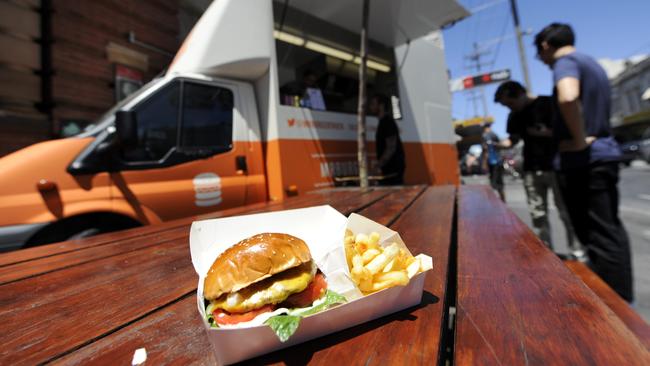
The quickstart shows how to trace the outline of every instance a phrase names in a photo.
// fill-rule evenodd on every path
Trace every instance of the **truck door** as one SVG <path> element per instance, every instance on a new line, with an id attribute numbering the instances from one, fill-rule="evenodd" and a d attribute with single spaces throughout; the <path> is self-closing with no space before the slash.
<path id="1" fill-rule="evenodd" d="M 171 219 L 219 210 L 244 204 L 246 192 L 246 178 L 239 166 L 246 153 L 245 142 L 233 142 L 233 131 L 246 123 L 239 111 L 239 100 L 236 86 L 220 83 L 183 79 L 176 79 L 132 108 L 137 121 L 137 143 L 129 147 L 124 147 L 120 153 L 119 172 L 111 173 L 113 198 L 116 205 L 129 204 L 140 216 L 146 210 L 150 210 L 163 220 Z"/>

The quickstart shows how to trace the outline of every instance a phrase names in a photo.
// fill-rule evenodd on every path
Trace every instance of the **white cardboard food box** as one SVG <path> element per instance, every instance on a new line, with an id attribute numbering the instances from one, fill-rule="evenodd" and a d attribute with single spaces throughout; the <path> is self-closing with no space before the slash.
<path id="1" fill-rule="evenodd" d="M 419 304 L 421 300 L 426 272 L 419 273 L 411 279 L 408 285 L 393 287 L 364 297 L 350 280 L 344 252 L 343 243 L 346 228 L 358 233 L 379 232 L 381 244 L 395 242 L 407 248 L 397 233 L 362 216 L 354 214 L 347 218 L 330 206 L 317 206 L 307 208 L 199 221 L 192 223 L 190 238 L 190 246 L 193 265 L 199 277 L 197 292 L 197 303 L 200 316 L 205 319 L 203 295 L 203 279 L 217 256 L 231 246 L 243 239 L 259 233 L 269 232 L 286 233 L 300 238 L 306 242 L 317 265 L 327 278 L 328 288 L 345 296 L 348 302 L 325 311 L 303 318 L 296 332 L 283 344 L 269 326 L 263 325 L 230 329 L 214 329 L 203 319 L 207 334 L 220 364 L 230 364 L 248 359 L 363 323 L 400 310 Z"/>

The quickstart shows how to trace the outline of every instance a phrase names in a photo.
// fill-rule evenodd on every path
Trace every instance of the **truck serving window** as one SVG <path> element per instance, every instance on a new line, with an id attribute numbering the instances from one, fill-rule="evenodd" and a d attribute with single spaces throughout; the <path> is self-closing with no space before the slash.
<path id="1" fill-rule="evenodd" d="M 185 82 L 183 86 L 183 100 L 181 146 L 185 148 L 216 148 L 220 150 L 228 150 L 232 148 L 233 115 L 233 93 L 228 89 L 209 85 Z"/>
<path id="2" fill-rule="evenodd" d="M 285 2 L 273 1 L 275 28 L 273 34 L 276 41 L 277 69 L 281 104 L 290 106 L 355 114 L 357 110 L 359 70 L 359 34 L 355 33 L 295 8 Z M 367 64 L 367 91 L 369 96 L 378 93 L 397 96 L 398 86 L 393 48 L 369 39 L 369 60 Z"/>
<path id="3" fill-rule="evenodd" d="M 180 88 L 180 82 L 175 81 L 162 89 L 159 93 L 155 93 L 149 98 L 134 108 L 137 117 L 138 131 L 138 141 L 136 146 L 127 148 L 123 152 L 122 158 L 126 161 L 134 162 L 145 161 L 156 161 L 161 159 L 175 147 L 177 142 L 177 137 Z"/>
<path id="4" fill-rule="evenodd" d="M 356 113 L 358 93 L 358 64 L 353 61 L 355 54 L 338 51 L 328 46 L 322 50 L 344 57 L 348 56 L 352 59 L 348 61 L 342 59 L 276 39 L 276 53 L 278 57 L 278 76 L 280 87 L 280 104 L 319 110 L 324 110 L 348 113 Z M 371 66 L 367 70 L 367 82 L 368 94 L 380 93 L 388 95 L 396 95 L 397 85 L 397 78 L 390 61 L 382 59 L 380 63 L 371 59 Z"/>

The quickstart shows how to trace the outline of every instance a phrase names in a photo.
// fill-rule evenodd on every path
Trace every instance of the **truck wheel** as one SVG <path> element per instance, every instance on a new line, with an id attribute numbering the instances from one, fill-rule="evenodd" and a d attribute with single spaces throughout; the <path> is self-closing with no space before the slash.
<path id="1" fill-rule="evenodd" d="M 26 243 L 24 247 L 32 247 L 57 242 L 84 238 L 100 234 L 139 226 L 140 224 L 133 220 L 126 218 L 112 216 L 108 217 L 89 217 L 84 216 L 70 218 L 53 224 L 45 228 L 41 231 L 37 233 Z"/>
<path id="2" fill-rule="evenodd" d="M 106 232 L 101 230 L 103 229 L 97 228 L 89 228 L 81 231 L 77 233 L 72 235 L 68 238 L 65 240 L 72 240 L 84 238 L 96 235 L 104 232 Z"/>
<path id="3" fill-rule="evenodd" d="M 46 229 L 45 231 L 37 233 L 33 238 L 29 240 L 25 247 L 31 247 L 68 240 L 80 239 L 106 232 L 113 231 L 106 227 L 101 227 L 100 225 L 93 227 L 77 227 L 66 225 L 58 225 L 54 224 L 50 229 Z"/>

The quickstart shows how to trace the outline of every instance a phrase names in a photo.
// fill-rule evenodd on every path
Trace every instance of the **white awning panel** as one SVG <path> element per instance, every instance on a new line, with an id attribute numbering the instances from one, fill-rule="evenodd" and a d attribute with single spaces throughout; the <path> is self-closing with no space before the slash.
<path id="1" fill-rule="evenodd" d="M 196 24 L 181 46 L 168 70 L 169 73 L 198 73 L 216 76 L 232 77 L 250 80 L 255 80 L 267 71 L 269 62 L 274 46 L 272 33 L 273 29 L 272 4 L 270 0 L 214 0 Z"/>
<path id="2" fill-rule="evenodd" d="M 179 50 L 169 69 L 169 73 L 189 72 L 254 80 L 265 73 L 274 48 L 272 0 L 215 0 L 194 27 Z M 374 0 L 370 1 L 369 37 L 374 40 L 387 46 L 393 47 L 421 37 L 434 31 L 446 24 L 463 18 L 468 15 L 467 11 L 454 0 Z M 362 0 L 290 0 L 288 5 L 313 16 L 346 29 L 356 34 L 360 32 L 362 13 Z"/>
<path id="3" fill-rule="evenodd" d="M 470 14 L 454 0 L 370 0 L 369 38 L 388 46 L 394 47 L 423 36 L 447 24 L 462 19 Z M 289 6 L 336 25 L 355 33 L 360 33 L 362 17 L 362 0 L 329 0 L 325 1 L 305 0 L 289 0 Z"/>

